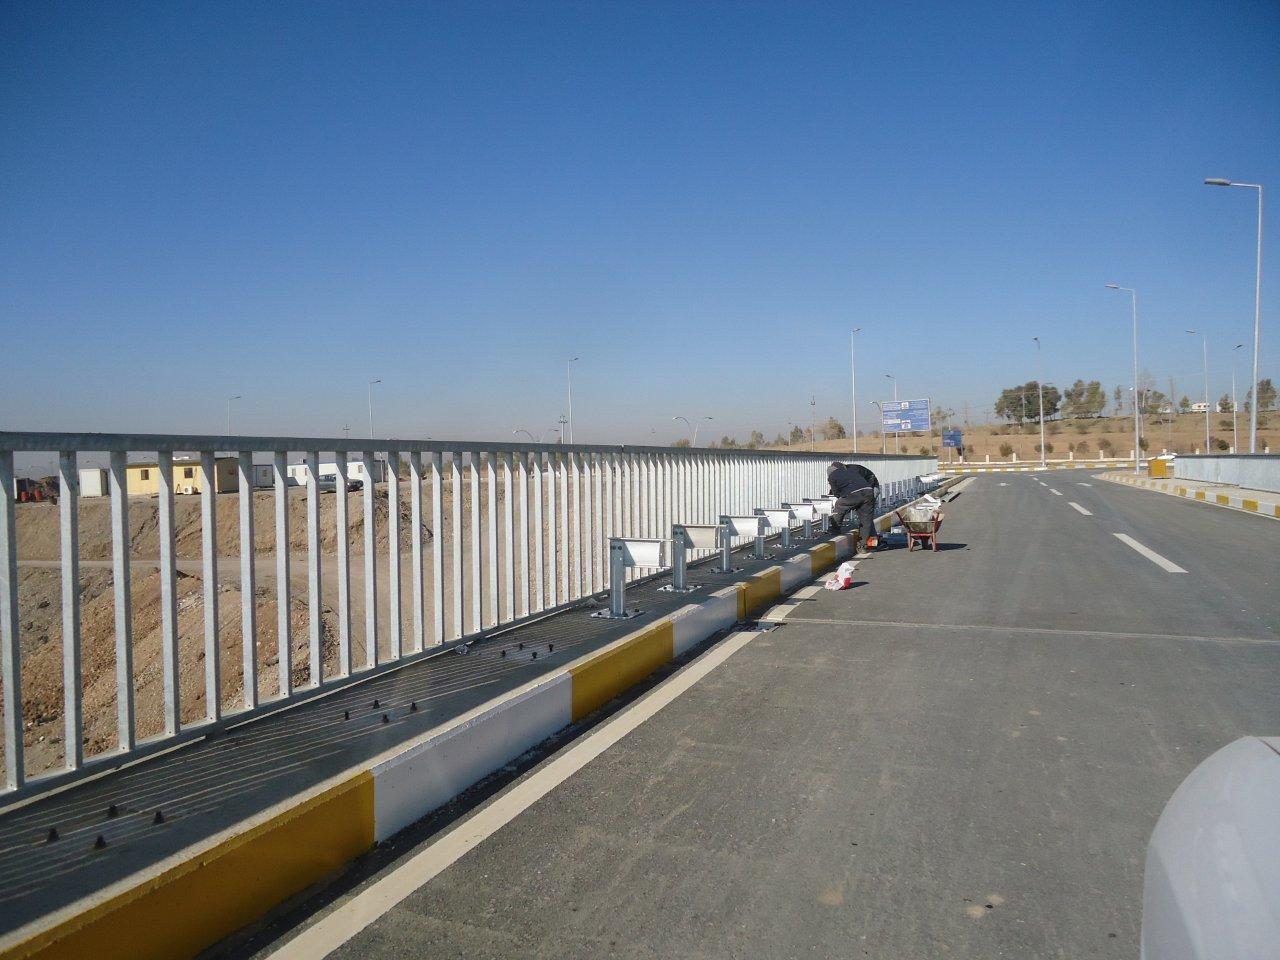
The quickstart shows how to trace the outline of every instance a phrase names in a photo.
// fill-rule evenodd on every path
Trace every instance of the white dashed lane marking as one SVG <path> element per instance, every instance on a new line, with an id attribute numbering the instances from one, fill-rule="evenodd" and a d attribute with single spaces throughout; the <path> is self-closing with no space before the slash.
<path id="1" fill-rule="evenodd" d="M 1115 533 L 1117 538 L 1137 552 L 1168 572 L 1175 573 L 1188 573 L 1185 569 L 1157 553 L 1125 534 Z"/>
<path id="2" fill-rule="evenodd" d="M 1092 516 L 1092 512 L 1075 502 L 1069 502 L 1069 505 L 1082 515 L 1087 516 Z"/>
<path id="3" fill-rule="evenodd" d="M 1053 488 L 1050 488 L 1050 492 L 1054 494 L 1055 495 L 1062 496 L 1061 492 Z"/>

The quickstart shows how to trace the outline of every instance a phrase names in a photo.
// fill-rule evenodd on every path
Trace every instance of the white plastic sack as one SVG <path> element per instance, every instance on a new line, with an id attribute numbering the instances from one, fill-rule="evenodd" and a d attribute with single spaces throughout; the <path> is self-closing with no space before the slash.
<path id="1" fill-rule="evenodd" d="M 860 561 L 853 560 L 843 562 L 832 577 L 826 581 L 825 588 L 829 590 L 843 590 L 852 586 L 855 571 Z"/>

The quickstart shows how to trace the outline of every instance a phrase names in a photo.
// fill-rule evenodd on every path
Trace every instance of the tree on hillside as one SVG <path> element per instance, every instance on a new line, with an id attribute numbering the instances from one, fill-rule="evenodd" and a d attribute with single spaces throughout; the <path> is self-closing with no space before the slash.
<path id="1" fill-rule="evenodd" d="M 765 438 L 762 432 L 758 430 L 753 430 L 750 435 L 748 442 L 748 446 L 752 449 L 757 449 L 765 445 Z"/>
<path id="2" fill-rule="evenodd" d="M 1121 386 L 1117 385 L 1114 390 L 1113 395 L 1113 415 L 1119 416 L 1121 414 L 1124 394 Z"/>
<path id="3" fill-rule="evenodd" d="M 1263 378 L 1258 381 L 1259 411 L 1269 411 L 1275 407 L 1277 391 L 1270 378 Z M 1252 408 L 1253 390 L 1251 387 L 1247 393 L 1243 408 L 1246 412 L 1250 412 Z"/>
<path id="4" fill-rule="evenodd" d="M 1062 412 L 1064 416 L 1079 418 L 1100 416 L 1106 404 L 1106 396 L 1100 382 L 1095 380 L 1086 382 L 1078 378 L 1063 394 Z"/>
<path id="5" fill-rule="evenodd" d="M 1179 400 L 1178 406 L 1179 412 L 1184 414 L 1190 411 L 1191 403 L 1190 399 L 1185 395 Z"/>
<path id="6" fill-rule="evenodd" d="M 1233 412 L 1233 402 L 1229 393 L 1224 393 L 1217 402 L 1217 411 L 1220 413 L 1229 413 Z"/>
<path id="7" fill-rule="evenodd" d="M 834 417 L 830 417 L 823 426 L 822 428 L 825 439 L 830 440 L 846 439 L 847 435 L 845 427 L 838 421 Z"/>
<path id="8" fill-rule="evenodd" d="M 735 438 L 726 435 L 721 438 L 719 443 L 721 448 L 729 449 L 732 448 L 736 448 L 738 444 Z"/>
<path id="9" fill-rule="evenodd" d="M 687 448 L 691 447 L 691 441 L 687 438 L 679 438 L 671 445 L 676 448 Z"/>
<path id="10" fill-rule="evenodd" d="M 1002 418 L 1015 421 L 1020 424 L 1027 420 L 1038 421 L 1040 407 L 1039 382 L 1033 381 L 1003 390 L 995 405 L 995 413 Z M 1061 394 L 1057 387 L 1045 384 L 1043 391 L 1044 416 L 1049 418 L 1055 415 L 1058 411 L 1061 400 Z"/>
<path id="11" fill-rule="evenodd" d="M 793 425 L 789 437 L 792 444 L 803 442 L 806 439 L 805 432 L 799 425 Z"/>
<path id="12" fill-rule="evenodd" d="M 779 447 L 786 446 L 788 442 L 787 438 L 783 433 L 779 433 L 772 442 L 772 446 Z"/>

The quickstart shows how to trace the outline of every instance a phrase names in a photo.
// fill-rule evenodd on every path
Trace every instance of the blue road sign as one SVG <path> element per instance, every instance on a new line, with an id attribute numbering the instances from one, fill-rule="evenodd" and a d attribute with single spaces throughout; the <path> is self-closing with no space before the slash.
<path id="1" fill-rule="evenodd" d="M 928 399 L 902 401 L 885 401 L 882 405 L 882 428 L 888 432 L 927 432 L 931 429 L 930 410 L 930 403 Z"/>
<path id="2" fill-rule="evenodd" d="M 945 447 L 951 447 L 958 448 L 962 447 L 962 431 L 957 429 L 952 429 L 942 431 L 942 445 Z"/>

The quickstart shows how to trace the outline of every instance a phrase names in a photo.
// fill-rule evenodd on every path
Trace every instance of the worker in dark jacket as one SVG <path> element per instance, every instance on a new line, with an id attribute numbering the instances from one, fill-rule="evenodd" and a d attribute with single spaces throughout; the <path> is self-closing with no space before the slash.
<path id="1" fill-rule="evenodd" d="M 831 517 L 832 531 L 838 533 L 842 522 L 847 514 L 853 513 L 857 515 L 859 533 L 865 549 L 876 549 L 878 542 L 874 522 L 874 510 L 879 491 L 879 481 L 875 474 L 861 465 L 833 462 L 828 466 L 827 473 L 831 494 L 837 498 Z"/>

